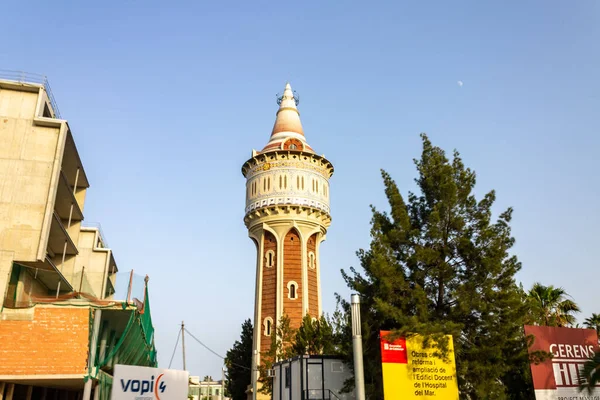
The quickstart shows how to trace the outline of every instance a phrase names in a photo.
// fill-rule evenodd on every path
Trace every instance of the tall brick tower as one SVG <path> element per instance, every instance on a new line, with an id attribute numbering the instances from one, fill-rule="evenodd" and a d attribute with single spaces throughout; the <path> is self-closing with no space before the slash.
<path id="1" fill-rule="evenodd" d="M 321 315 L 321 301 L 319 247 L 325 236 L 331 221 L 329 205 L 329 179 L 333 173 L 333 166 L 323 155 L 319 156 L 308 144 L 304 135 L 297 107 L 298 97 L 288 83 L 282 95 L 278 97 L 279 108 L 269 142 L 261 151 L 252 150 L 252 156 L 241 168 L 246 181 L 246 205 L 244 221 L 248 229 L 249 235 L 257 247 L 255 308 L 254 319 L 254 349 L 258 351 L 253 364 L 260 364 L 260 353 L 268 352 L 271 342 L 271 333 L 282 316 L 287 314 L 293 328 L 297 328 L 306 314 L 317 317 Z"/>

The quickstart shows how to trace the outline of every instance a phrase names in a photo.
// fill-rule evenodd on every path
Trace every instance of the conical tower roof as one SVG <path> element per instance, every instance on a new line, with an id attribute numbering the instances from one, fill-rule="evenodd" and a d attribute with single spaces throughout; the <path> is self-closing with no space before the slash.
<path id="1" fill-rule="evenodd" d="M 262 153 L 281 150 L 300 150 L 314 153 L 311 147 L 307 144 L 300 119 L 300 115 L 297 108 L 298 96 L 294 94 L 290 84 L 287 82 L 283 94 L 278 98 L 279 108 L 276 115 L 276 119 L 272 130 L 270 140 L 261 152 Z"/>

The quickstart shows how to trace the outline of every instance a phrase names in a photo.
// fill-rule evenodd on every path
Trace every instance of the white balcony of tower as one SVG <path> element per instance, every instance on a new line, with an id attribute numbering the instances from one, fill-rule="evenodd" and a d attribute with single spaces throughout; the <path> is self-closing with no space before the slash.
<path id="1" fill-rule="evenodd" d="M 246 190 L 246 214 L 265 208 L 283 206 L 298 206 L 316 209 L 329 215 L 329 179 L 333 173 L 333 165 L 323 156 L 317 155 L 307 142 L 304 134 L 297 107 L 298 97 L 288 83 L 282 95 L 277 97 L 279 106 L 269 142 L 260 152 L 253 151 L 253 157 L 244 164 L 242 171 L 247 180 Z"/>

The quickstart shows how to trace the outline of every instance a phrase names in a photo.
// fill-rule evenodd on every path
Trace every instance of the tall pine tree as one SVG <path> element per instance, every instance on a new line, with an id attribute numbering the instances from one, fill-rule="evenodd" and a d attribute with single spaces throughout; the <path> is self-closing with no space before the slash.
<path id="1" fill-rule="evenodd" d="M 342 272 L 348 286 L 362 296 L 365 378 L 369 399 L 382 399 L 381 357 L 378 340 L 379 330 L 393 330 L 400 334 L 418 333 L 439 338 L 444 334 L 452 334 L 454 339 L 458 378 L 461 397 L 475 399 L 531 398 L 528 355 L 522 331 L 523 319 L 526 314 L 524 292 L 516 285 L 514 277 L 521 266 L 516 257 L 508 253 L 514 243 L 510 227 L 512 208 L 502 212 L 494 222 L 491 215 L 496 193 L 491 191 L 478 201 L 473 193 L 476 181 L 475 172 L 465 167 L 457 151 L 451 160 L 423 134 L 422 138 L 423 148 L 421 158 L 415 161 L 418 173 L 416 181 L 420 193 L 409 193 L 407 203 L 389 173 L 381 171 L 390 209 L 386 212 L 372 208 L 372 241 L 368 250 L 359 250 L 358 255 L 364 274 L 352 268 L 350 273 Z"/>
<path id="2" fill-rule="evenodd" d="M 226 383 L 229 394 L 233 400 L 245 400 L 247 388 L 251 383 L 252 350 L 253 340 L 253 327 L 250 319 L 246 319 L 242 325 L 240 340 L 236 341 L 231 349 L 227 353 L 225 359 L 225 364 L 227 367 L 227 379 Z"/>

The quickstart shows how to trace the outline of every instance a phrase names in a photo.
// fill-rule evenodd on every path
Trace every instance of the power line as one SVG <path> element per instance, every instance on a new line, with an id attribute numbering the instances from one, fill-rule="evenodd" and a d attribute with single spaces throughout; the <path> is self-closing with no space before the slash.
<path id="1" fill-rule="evenodd" d="M 190 332 L 189 332 L 186 327 L 184 330 L 195 340 L 201 345 L 209 351 L 218 357 L 224 360 L 226 358 L 222 356 L 210 348 L 202 342 L 197 338 Z M 247 370 L 251 370 L 252 369 L 245 366 L 231 362 L 230 363 L 230 364 Z"/>
<path id="2" fill-rule="evenodd" d="M 181 330 L 179 330 L 177 338 L 174 349 L 172 355 L 171 359 L 170 360 L 169 367 L 168 367 L 170 370 L 172 362 L 175 355 L 178 343 L 181 336 Z"/>

